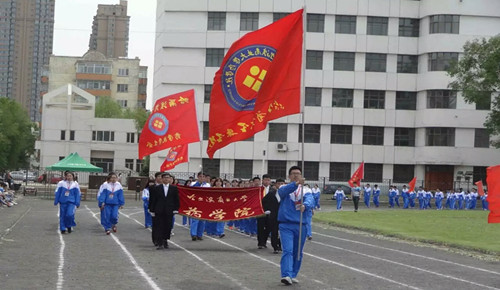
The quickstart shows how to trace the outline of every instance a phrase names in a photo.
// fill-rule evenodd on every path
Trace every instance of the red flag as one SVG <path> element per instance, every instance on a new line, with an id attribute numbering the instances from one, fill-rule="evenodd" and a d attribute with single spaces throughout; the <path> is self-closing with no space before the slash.
<path id="1" fill-rule="evenodd" d="M 243 219 L 264 215 L 261 201 L 263 194 L 263 187 L 229 188 L 214 188 L 178 186 L 179 192 L 179 202 L 180 200 L 179 214 L 204 220 L 219 221 L 223 221 Z"/>
<path id="2" fill-rule="evenodd" d="M 182 144 L 186 144 L 199 141 L 199 134 L 194 95 L 194 90 L 190 90 L 184 92 L 171 95 L 157 100 L 149 117 L 141 133 L 139 141 L 139 158 L 141 159 L 145 156 L 155 152 L 176 146 Z"/>
<path id="3" fill-rule="evenodd" d="M 414 177 L 409 183 L 409 192 L 413 192 L 415 188 L 416 181 L 416 177 Z"/>
<path id="4" fill-rule="evenodd" d="M 360 185 L 360 181 L 363 179 L 364 175 L 364 162 L 362 162 L 358 168 L 354 173 L 351 178 L 348 182 L 351 187 L 354 187 L 354 184 Z"/>
<path id="5" fill-rule="evenodd" d="M 478 192 L 479 196 L 483 196 L 484 194 L 484 190 L 482 180 L 480 180 L 475 183 L 475 184 L 478 188 Z"/>
<path id="6" fill-rule="evenodd" d="M 188 144 L 182 144 L 184 145 L 180 145 L 170 148 L 170 149 L 167 154 L 167 156 L 160 168 L 160 171 L 167 171 L 173 169 L 177 164 L 188 162 Z"/>
<path id="7" fill-rule="evenodd" d="M 488 223 L 500 223 L 500 165 L 489 167 L 487 169 L 487 177 L 488 193 L 487 200 L 488 204 L 488 208 L 490 212 L 488 218 Z"/>
<path id="8" fill-rule="evenodd" d="M 207 153 L 211 159 L 217 150 L 233 142 L 247 139 L 256 133 L 265 129 L 268 121 L 300 112 L 300 103 L 303 32 L 303 8 L 259 30 L 248 33 L 233 44 L 225 56 L 220 68 L 215 75 L 211 96 L 209 118 L 209 139 Z"/>

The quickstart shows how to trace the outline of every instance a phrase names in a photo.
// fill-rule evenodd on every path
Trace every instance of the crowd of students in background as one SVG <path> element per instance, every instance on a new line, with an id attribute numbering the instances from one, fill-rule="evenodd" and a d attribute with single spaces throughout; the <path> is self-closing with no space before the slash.
<path id="1" fill-rule="evenodd" d="M 0 208 L 7 207 L 11 207 L 15 205 L 17 205 L 17 203 L 15 200 L 15 195 L 14 190 L 10 190 L 9 184 L 5 182 L 0 182 Z"/>

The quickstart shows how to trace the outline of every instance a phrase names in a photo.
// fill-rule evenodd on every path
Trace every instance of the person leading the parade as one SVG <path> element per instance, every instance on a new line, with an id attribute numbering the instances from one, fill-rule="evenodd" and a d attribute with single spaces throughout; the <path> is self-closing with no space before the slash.
<path id="1" fill-rule="evenodd" d="M 80 205 L 81 195 L 80 189 L 78 183 L 74 179 L 74 173 L 67 171 L 65 173 L 65 179 L 58 183 L 55 192 L 55 196 L 54 205 L 60 204 L 59 220 L 61 233 L 63 234 L 72 232 L 72 228 L 76 226 L 75 220 L 75 216 L 76 208 L 79 208 Z"/>

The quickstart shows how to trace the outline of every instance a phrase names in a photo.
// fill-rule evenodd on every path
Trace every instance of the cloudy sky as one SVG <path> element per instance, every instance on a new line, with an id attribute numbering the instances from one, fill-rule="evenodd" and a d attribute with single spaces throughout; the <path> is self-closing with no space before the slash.
<path id="1" fill-rule="evenodd" d="M 63 56 L 82 56 L 88 49 L 89 40 L 91 32 L 92 22 L 97 10 L 98 4 L 119 4 L 120 0 L 59 0 L 55 2 L 55 14 L 53 54 Z M 129 58 L 139 57 L 142 65 L 148 66 L 148 98 L 147 107 L 150 108 L 152 100 L 152 82 L 154 58 L 154 41 L 156 0 L 128 0 L 128 14 L 130 18 L 129 45 Z"/>

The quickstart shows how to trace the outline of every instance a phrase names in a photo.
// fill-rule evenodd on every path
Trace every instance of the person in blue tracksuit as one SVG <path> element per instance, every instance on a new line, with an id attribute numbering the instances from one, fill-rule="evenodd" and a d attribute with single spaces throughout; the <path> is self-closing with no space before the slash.
<path id="1" fill-rule="evenodd" d="M 380 195 L 380 190 L 378 186 L 379 185 L 374 185 L 373 192 L 373 201 L 374 205 L 378 208 L 380 203 L 379 199 Z"/>
<path id="2" fill-rule="evenodd" d="M 460 210 L 464 209 L 465 192 L 464 192 L 462 188 L 460 188 L 457 194 L 456 194 L 458 202 L 458 209 Z"/>
<path id="3" fill-rule="evenodd" d="M 335 193 L 335 196 L 337 204 L 337 210 L 341 210 L 342 208 L 342 201 L 344 200 L 345 196 L 345 195 L 344 191 L 343 191 L 341 186 L 339 186 Z"/>
<path id="4" fill-rule="evenodd" d="M 443 206 L 442 203 L 442 199 L 443 201 L 444 196 L 443 192 L 440 191 L 440 189 L 437 189 L 434 196 L 435 200 L 435 203 L 437 210 L 442 210 Z"/>
<path id="5" fill-rule="evenodd" d="M 191 218 L 190 232 L 192 240 L 192 241 L 203 240 L 203 233 L 205 229 L 205 224 L 207 223 L 203 220 L 195 219 L 196 218 Z M 210 183 L 206 182 L 206 177 L 204 173 L 202 172 L 198 172 L 197 176 L 198 180 L 192 183 L 191 186 L 196 187 L 210 187 Z"/>
<path id="6" fill-rule="evenodd" d="M 424 195 L 424 200 L 426 210 L 428 208 L 432 208 L 431 204 L 431 200 L 433 197 L 432 193 L 429 189 L 429 191 L 426 191 Z"/>
<path id="7" fill-rule="evenodd" d="M 400 197 L 400 193 L 398 188 L 396 187 L 398 186 L 393 186 L 393 190 L 394 190 L 396 194 L 395 195 L 395 200 L 394 198 L 395 204 L 396 205 L 399 207 L 400 207 L 399 199 Z"/>
<path id="8" fill-rule="evenodd" d="M 311 189 L 312 191 L 315 202 L 315 206 L 314 209 L 317 210 L 321 210 L 320 203 L 321 192 L 319 188 L 318 184 L 315 184 L 313 188 Z"/>
<path id="9" fill-rule="evenodd" d="M 421 210 L 425 209 L 425 202 L 424 197 L 426 192 L 425 191 L 421 186 L 417 192 L 417 197 L 419 205 L 419 209 Z"/>
<path id="10" fill-rule="evenodd" d="M 372 187 L 371 189 L 370 184 L 366 184 L 364 188 L 364 194 L 363 192 L 364 198 L 364 202 L 367 208 L 368 207 L 369 209 L 370 205 L 370 199 L 372 191 Z"/>
<path id="11" fill-rule="evenodd" d="M 106 181 L 101 185 L 97 193 L 97 194 L 96 198 L 98 203 L 98 207 L 101 208 L 101 206 L 99 206 L 99 197 L 104 189 L 106 184 L 109 182 L 109 177 L 106 177 Z M 103 210 L 100 210 L 100 222 L 103 227 L 104 225 L 104 215 Z"/>
<path id="12" fill-rule="evenodd" d="M 450 198 L 450 209 L 452 210 L 456 210 L 457 208 L 456 202 L 457 198 L 457 192 L 453 191 L 452 193 L 451 191 Z"/>
<path id="13" fill-rule="evenodd" d="M 448 209 L 450 208 L 451 195 L 451 191 L 449 190 L 447 190 L 445 204 L 445 208 Z"/>
<path id="14" fill-rule="evenodd" d="M 150 187 L 156 186 L 155 185 L 155 179 L 151 177 L 150 177 L 147 184 L 143 190 L 142 195 L 143 204 L 145 219 L 145 228 L 149 228 L 152 227 L 152 217 L 148 209 L 149 205 L 150 195 Z"/>
<path id="15" fill-rule="evenodd" d="M 98 199 L 101 210 L 101 214 L 104 214 L 103 227 L 107 235 L 109 235 L 111 230 L 113 230 L 113 232 L 117 232 L 118 214 L 118 210 L 122 208 L 125 203 L 124 195 L 122 185 L 117 181 L 117 177 L 116 173 L 112 172 L 108 174 L 109 182 L 107 182 L 103 190 Z"/>
<path id="16" fill-rule="evenodd" d="M 80 205 L 81 195 L 80 189 L 78 183 L 74 179 L 74 174 L 70 171 L 65 172 L 65 179 L 58 183 L 55 192 L 54 206 L 60 205 L 59 214 L 59 222 L 60 230 L 62 234 L 71 233 L 73 228 L 76 226 L 75 217 L 76 208 L 79 208 Z"/>
<path id="17" fill-rule="evenodd" d="M 401 195 L 403 199 L 403 209 L 408 209 L 409 205 L 409 191 L 406 185 L 403 185 L 401 192 Z"/>
<path id="18" fill-rule="evenodd" d="M 307 220 L 309 221 L 306 225 L 307 230 L 306 231 L 306 236 L 308 240 L 312 240 L 312 217 L 314 214 L 314 208 L 316 204 L 316 201 L 311 189 L 310 189 L 309 185 L 305 184 L 303 190 L 304 194 L 307 195 L 311 195 L 314 201 L 313 208 L 309 209 L 305 209 L 307 210 L 303 213 L 307 216 Z"/>
<path id="19" fill-rule="evenodd" d="M 476 209 L 477 203 L 478 194 L 476 189 L 474 188 L 473 187 L 471 194 L 470 209 L 472 210 Z"/>
<path id="20" fill-rule="evenodd" d="M 280 264 L 281 272 L 281 282 L 286 285 L 299 282 L 296 278 L 300 269 L 303 257 L 303 249 L 306 238 L 305 232 L 308 221 L 308 217 L 305 213 L 306 210 L 311 210 L 314 206 L 314 200 L 311 194 L 304 194 L 303 187 L 305 179 L 302 176 L 302 169 L 297 166 L 292 166 L 288 171 L 290 182 L 288 185 L 283 186 L 278 189 L 278 195 L 280 198 L 280 204 L 278 213 L 279 229 L 282 247 L 282 255 Z M 301 232 L 300 241 L 300 249 L 299 246 L 299 232 Z M 302 215 L 302 224 L 300 224 L 300 218 Z"/>
<path id="21" fill-rule="evenodd" d="M 414 209 L 415 205 L 416 194 L 414 190 L 413 190 L 409 192 L 409 207 Z"/>
<path id="22" fill-rule="evenodd" d="M 487 193 L 485 193 L 485 194 L 481 196 L 482 208 L 484 210 L 489 210 L 488 205 L 487 197 Z"/>
<path id="23" fill-rule="evenodd" d="M 470 191 L 467 191 L 467 193 L 465 193 L 464 198 L 464 208 L 465 210 L 469 210 L 470 208 L 471 195 Z"/>
<path id="24" fill-rule="evenodd" d="M 389 186 L 388 198 L 389 202 L 389 206 L 390 208 L 394 208 L 394 202 L 396 195 L 396 191 L 395 191 L 393 186 L 391 186 L 393 185 Z"/>

